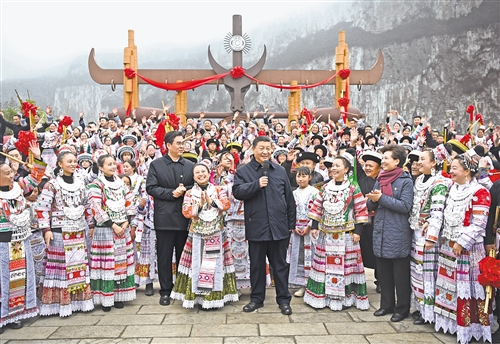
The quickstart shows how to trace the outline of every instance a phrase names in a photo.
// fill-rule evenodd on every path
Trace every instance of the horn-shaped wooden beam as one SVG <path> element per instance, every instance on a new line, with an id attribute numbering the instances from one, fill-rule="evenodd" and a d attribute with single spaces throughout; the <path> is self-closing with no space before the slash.
<path id="1" fill-rule="evenodd" d="M 313 84 L 324 80 L 335 74 L 335 70 L 263 70 L 254 77 L 268 83 L 280 84 L 280 80 L 297 80 L 299 85 Z M 146 77 L 155 80 L 194 80 L 212 76 L 216 74 L 213 70 L 195 69 L 140 69 L 136 72 Z M 94 58 L 95 52 L 93 48 L 90 53 L 88 62 L 90 75 L 95 82 L 104 85 L 110 85 L 112 81 L 116 84 L 123 84 L 124 74 L 123 69 L 103 69 L 99 67 Z M 382 53 L 379 49 L 377 61 L 370 70 L 351 70 L 349 80 L 350 85 L 371 85 L 376 83 L 381 79 L 384 68 L 384 58 Z M 325 84 L 330 85 L 335 85 L 335 78 Z M 146 82 L 139 78 L 139 84 L 146 84 Z M 208 84 L 217 84 L 217 81 L 213 81 Z M 219 80 L 218 83 L 223 85 L 223 80 Z"/>

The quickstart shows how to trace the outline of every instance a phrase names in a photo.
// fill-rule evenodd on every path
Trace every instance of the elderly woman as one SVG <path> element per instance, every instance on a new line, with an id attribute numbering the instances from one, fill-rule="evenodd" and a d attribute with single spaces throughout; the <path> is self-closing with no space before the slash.
<path id="1" fill-rule="evenodd" d="M 366 194 L 368 211 L 376 211 L 373 228 L 373 248 L 377 262 L 378 276 L 381 287 L 381 295 L 380 308 L 374 312 L 374 316 L 381 316 L 392 313 L 391 322 L 400 322 L 409 315 L 411 294 L 410 277 L 410 256 L 412 237 L 412 233 L 409 222 L 409 215 L 413 202 L 413 181 L 410 175 L 401 169 L 406 159 L 406 153 L 403 147 L 396 145 L 387 145 L 381 149 L 382 157 L 382 171 L 378 176 L 372 192 Z M 397 298 L 396 302 L 394 290 L 396 290 Z"/>

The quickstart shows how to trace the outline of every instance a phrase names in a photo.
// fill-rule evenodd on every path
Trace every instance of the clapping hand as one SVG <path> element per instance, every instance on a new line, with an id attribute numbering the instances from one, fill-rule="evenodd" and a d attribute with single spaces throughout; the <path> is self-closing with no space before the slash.
<path id="1" fill-rule="evenodd" d="M 366 194 L 366 197 L 373 202 L 378 202 L 382 194 L 380 190 L 372 190 L 370 193 Z"/>

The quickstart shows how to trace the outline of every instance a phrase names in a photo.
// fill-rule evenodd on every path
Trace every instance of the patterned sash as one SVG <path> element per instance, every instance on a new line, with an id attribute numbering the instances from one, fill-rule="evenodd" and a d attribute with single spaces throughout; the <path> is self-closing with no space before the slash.
<path id="1" fill-rule="evenodd" d="M 63 230 L 62 235 L 64 246 L 66 265 L 67 288 L 68 292 L 74 294 L 85 289 L 90 281 L 90 277 L 87 273 L 87 266 L 88 262 L 85 244 L 85 236 L 83 231 L 69 232 Z"/>
<path id="2" fill-rule="evenodd" d="M 217 259 L 220 254 L 221 250 L 221 236 L 222 235 L 218 234 L 204 239 L 204 247 L 202 259 L 199 276 L 198 287 L 202 289 L 212 290 L 214 288 L 215 274 Z"/>
<path id="3" fill-rule="evenodd" d="M 115 264 L 115 281 L 118 283 L 125 281 L 127 277 L 127 256 L 126 237 L 117 237 L 113 230 L 114 240 Z"/>
<path id="4" fill-rule="evenodd" d="M 345 247 L 345 241 L 344 234 L 340 233 L 335 233 L 330 235 L 326 233 L 325 238 L 326 266 L 325 269 L 325 294 L 334 297 L 345 297 L 344 267 Z"/>

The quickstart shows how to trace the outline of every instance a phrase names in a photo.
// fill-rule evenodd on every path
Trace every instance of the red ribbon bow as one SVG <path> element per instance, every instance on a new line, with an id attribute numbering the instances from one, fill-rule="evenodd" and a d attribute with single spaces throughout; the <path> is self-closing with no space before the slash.
<path id="1" fill-rule="evenodd" d="M 345 109 L 346 111 L 349 104 L 349 99 L 347 97 L 343 97 L 338 100 L 338 103 L 340 107 L 344 107 Z"/>
<path id="2" fill-rule="evenodd" d="M 344 80 L 348 78 L 350 74 L 350 70 L 348 69 L 344 69 L 340 70 L 338 74 L 340 77 L 340 78 Z"/>
<path id="3" fill-rule="evenodd" d="M 474 111 L 475 109 L 473 105 L 469 105 L 466 110 L 467 113 L 469 113 L 469 118 L 470 122 L 472 122 L 474 117 Z"/>
<path id="4" fill-rule="evenodd" d="M 480 124 L 483 125 L 484 125 L 484 120 L 482 114 L 478 113 L 479 114 L 476 114 L 475 119 L 477 122 L 478 120 Z"/>
<path id="5" fill-rule="evenodd" d="M 167 117 L 167 122 L 171 125 L 174 130 L 178 130 L 179 127 L 180 119 L 178 116 L 173 113 L 169 113 Z"/>
<path id="6" fill-rule="evenodd" d="M 235 66 L 231 71 L 231 76 L 235 79 L 243 77 L 245 74 L 245 70 L 240 66 Z"/>
<path id="7" fill-rule="evenodd" d="M 129 79 L 135 78 L 134 77 L 138 74 L 133 69 L 129 68 L 125 68 L 124 72 L 126 77 Z"/>

